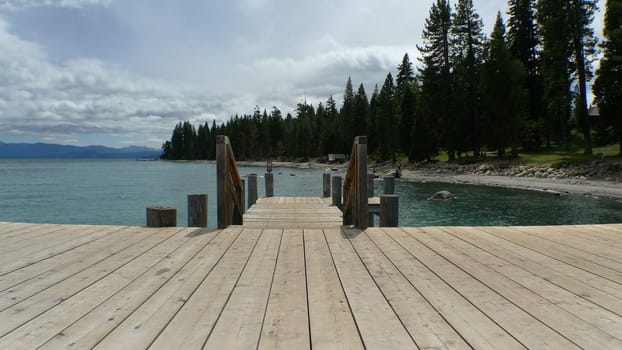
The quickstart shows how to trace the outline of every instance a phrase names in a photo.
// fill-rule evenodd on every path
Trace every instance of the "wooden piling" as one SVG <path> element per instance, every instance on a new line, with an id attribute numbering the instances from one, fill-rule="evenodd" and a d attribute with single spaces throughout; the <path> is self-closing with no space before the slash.
<path id="1" fill-rule="evenodd" d="M 177 227 L 177 212 L 176 208 L 172 207 L 160 206 L 152 206 L 146 208 L 146 227 Z"/>
<path id="2" fill-rule="evenodd" d="M 256 203 L 258 195 L 257 192 L 258 191 L 257 186 L 257 175 L 255 174 L 249 174 L 248 177 L 248 204 L 249 208 Z"/>
<path id="3" fill-rule="evenodd" d="M 367 194 L 368 198 L 370 198 L 374 197 L 374 181 L 375 175 L 373 174 L 367 174 Z"/>
<path id="4" fill-rule="evenodd" d="M 331 197 L 331 175 L 328 173 L 324 173 L 323 176 L 323 197 Z"/>
<path id="5" fill-rule="evenodd" d="M 389 194 L 380 196 L 380 227 L 398 227 L 399 203 L 399 196 L 394 194 Z"/>
<path id="6" fill-rule="evenodd" d="M 274 177 L 273 173 L 265 173 L 264 177 L 265 181 L 265 193 L 266 197 L 273 197 L 274 195 Z"/>
<path id="7" fill-rule="evenodd" d="M 384 194 L 388 195 L 389 194 L 395 194 L 395 176 L 391 175 L 387 175 L 383 177 Z"/>
<path id="8" fill-rule="evenodd" d="M 187 198 L 188 212 L 188 227 L 208 227 L 208 194 L 189 194 Z"/>
<path id="9" fill-rule="evenodd" d="M 358 136 L 355 138 L 356 156 L 356 179 L 355 183 L 356 185 L 355 192 L 356 190 L 355 205 L 355 224 L 359 229 L 364 230 L 368 227 L 368 207 L 367 184 L 367 136 Z"/>
<path id="10" fill-rule="evenodd" d="M 241 191 L 240 200 L 242 212 L 244 214 L 246 211 L 246 201 L 245 197 L 246 181 L 247 180 L 241 179 Z"/>
<path id="11" fill-rule="evenodd" d="M 332 205 L 339 207 L 341 207 L 342 203 L 342 177 L 340 176 L 333 176 L 332 179 Z"/>

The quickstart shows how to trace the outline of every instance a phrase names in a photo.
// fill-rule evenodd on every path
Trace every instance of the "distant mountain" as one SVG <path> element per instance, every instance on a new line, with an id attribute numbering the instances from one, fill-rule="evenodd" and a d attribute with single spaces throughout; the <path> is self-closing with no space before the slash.
<path id="1" fill-rule="evenodd" d="M 102 146 L 75 146 L 54 144 L 38 143 L 31 144 L 23 143 L 6 143 L 0 142 L 0 158 L 48 158 L 99 159 L 152 159 L 159 158 L 162 153 L 161 150 L 138 146 L 132 146 L 121 148 L 113 148 Z"/>

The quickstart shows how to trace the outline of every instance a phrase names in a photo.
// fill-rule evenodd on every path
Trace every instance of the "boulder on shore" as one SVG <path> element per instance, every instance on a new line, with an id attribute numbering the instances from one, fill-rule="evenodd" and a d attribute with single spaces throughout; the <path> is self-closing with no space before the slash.
<path id="1" fill-rule="evenodd" d="M 443 190 L 435 193 L 428 199 L 431 200 L 445 200 L 454 199 L 455 197 L 456 196 L 452 193 L 448 191 Z"/>

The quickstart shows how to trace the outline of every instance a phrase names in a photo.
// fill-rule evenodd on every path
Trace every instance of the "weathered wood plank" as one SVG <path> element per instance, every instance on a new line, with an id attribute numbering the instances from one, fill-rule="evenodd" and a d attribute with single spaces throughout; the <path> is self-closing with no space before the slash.
<path id="1" fill-rule="evenodd" d="M 202 280 L 196 280 L 201 284 L 191 293 L 184 292 L 181 297 L 185 300 L 182 305 L 175 298 L 179 294 L 172 294 L 168 304 L 177 303 L 181 307 L 169 324 L 165 324 L 164 330 L 157 337 L 151 346 L 152 349 L 171 349 L 175 348 L 188 349 L 201 349 L 205 343 L 229 298 L 254 249 L 261 250 L 270 242 L 266 239 L 260 237 L 261 230 L 251 230 L 237 231 L 237 228 L 230 228 L 222 232 L 224 236 L 237 237 L 229 249 L 225 252 L 221 259 L 211 258 L 212 254 L 206 256 L 208 263 L 204 272 L 207 276 Z M 150 333 L 155 333 L 158 329 L 157 324 L 152 326 L 145 325 L 144 330 L 151 329 Z M 157 318 L 161 317 L 160 312 L 153 311 Z M 123 333 L 118 333 L 118 339 L 124 339 Z M 165 318 L 171 317 L 171 312 L 166 312 Z M 110 349 L 117 343 L 110 341 Z M 127 327 L 131 327 L 134 322 L 128 322 Z M 190 281 L 190 287 L 197 283 Z M 183 285 L 189 285 L 185 281 Z M 135 339 L 133 335 L 129 339 Z M 242 232 L 238 236 L 237 232 Z M 145 341 L 150 339 L 145 337 Z"/>
<path id="2" fill-rule="evenodd" d="M 363 349 L 363 344 L 344 292 L 341 286 L 339 278 L 322 229 L 305 229 L 304 236 L 308 295 L 310 330 L 313 349 Z"/>
<path id="3" fill-rule="evenodd" d="M 324 229 L 325 235 L 341 281 L 366 349 L 397 349 L 416 348 L 415 344 L 398 317 L 377 286 L 359 257 L 347 239 L 343 237 L 341 229 Z"/>
<path id="4" fill-rule="evenodd" d="M 534 319 L 452 264 L 439 255 L 428 249 L 404 231 L 400 229 L 368 229 L 369 236 L 383 251 L 409 281 L 452 326 L 473 349 L 521 349 L 525 347 L 515 339 L 497 319 L 509 319 L 517 330 L 525 336 L 534 337 L 533 341 L 542 348 L 547 348 L 548 341 L 539 333 L 529 333 Z"/>
<path id="5" fill-rule="evenodd" d="M 262 239 L 266 243 L 253 252 L 249 262 L 243 272 L 205 345 L 205 348 L 214 349 L 245 349 L 256 348 L 260 337 L 267 304 L 282 236 L 282 230 L 263 230 Z"/>
<path id="6" fill-rule="evenodd" d="M 283 233 L 282 240 L 273 277 L 273 281 L 268 302 L 258 349 L 310 349 L 309 324 L 308 326 L 309 315 L 307 307 L 307 293 L 304 243 L 302 230 L 286 229 Z"/>
<path id="7" fill-rule="evenodd" d="M 609 334 L 564 309 L 561 305 L 557 305 L 485 265 L 473 257 L 452 247 L 450 239 L 441 241 L 437 239 L 443 234 L 440 228 L 427 228 L 423 230 L 409 230 L 409 233 L 422 243 L 445 258 L 485 284 L 490 288 L 528 313 L 544 324 L 560 333 L 565 337 L 581 347 L 615 348 L 622 347 L 622 342 Z M 524 341 L 531 339 L 535 333 L 531 333 Z M 545 338 L 550 339 L 551 335 Z"/>
<path id="8" fill-rule="evenodd" d="M 375 244 L 369 237 L 367 233 L 363 234 L 353 235 L 350 241 L 383 294 L 388 301 L 419 348 L 424 349 L 470 349 L 468 345 L 428 302 L 419 292 L 401 273 Z"/>

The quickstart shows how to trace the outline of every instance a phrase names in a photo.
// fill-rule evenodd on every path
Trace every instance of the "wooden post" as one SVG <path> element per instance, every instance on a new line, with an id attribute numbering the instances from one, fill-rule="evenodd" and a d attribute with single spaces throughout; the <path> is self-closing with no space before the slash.
<path id="1" fill-rule="evenodd" d="M 246 205 L 245 194 L 245 190 L 246 186 L 245 185 L 246 181 L 243 179 L 241 179 L 241 189 L 240 202 L 242 207 L 243 215 L 246 211 Z"/>
<path id="2" fill-rule="evenodd" d="M 216 152 L 217 174 L 217 227 L 220 229 L 224 229 L 230 225 L 231 211 L 232 209 L 227 197 L 227 183 L 228 155 L 228 137 L 221 135 L 217 135 L 216 140 Z"/>
<path id="3" fill-rule="evenodd" d="M 380 198 L 380 227 L 398 227 L 399 203 L 399 196 L 394 194 L 390 194 L 388 195 L 382 195 Z"/>
<path id="4" fill-rule="evenodd" d="M 249 174 L 248 177 L 248 206 L 249 208 L 256 203 L 258 195 L 257 192 L 257 175 L 255 174 Z"/>
<path id="5" fill-rule="evenodd" d="M 356 162 L 357 170 L 356 168 L 355 195 L 355 218 L 354 222 L 355 226 L 364 231 L 368 226 L 368 207 L 367 184 L 367 136 L 358 136 L 355 138 L 356 156 Z"/>
<path id="6" fill-rule="evenodd" d="M 274 195 L 274 177 L 273 173 L 265 173 L 265 191 L 266 197 L 273 197 Z"/>
<path id="7" fill-rule="evenodd" d="M 173 207 L 157 206 L 146 207 L 146 227 L 177 227 L 177 209 Z"/>
<path id="8" fill-rule="evenodd" d="M 234 225 L 242 225 L 243 223 L 243 215 L 245 211 L 244 209 L 237 208 L 234 204 L 233 210 L 233 214 L 231 224 Z M 244 197 L 244 191 L 243 187 L 240 187 L 235 189 L 235 195 L 240 203 L 244 200 L 241 199 Z"/>
<path id="9" fill-rule="evenodd" d="M 385 194 L 395 194 L 395 176 L 391 175 L 387 175 L 383 177 L 384 193 Z"/>
<path id="10" fill-rule="evenodd" d="M 328 173 L 324 173 L 323 176 L 323 197 L 331 197 L 331 175 Z"/>
<path id="11" fill-rule="evenodd" d="M 188 227 L 208 227 L 208 194 L 189 194 L 187 198 L 188 208 Z"/>
<path id="12" fill-rule="evenodd" d="M 368 198 L 370 198 L 374 197 L 374 181 L 375 175 L 373 174 L 367 174 L 367 194 Z"/>
<path id="13" fill-rule="evenodd" d="M 341 207 L 342 201 L 342 177 L 340 176 L 333 176 L 332 179 L 332 205 L 339 207 Z"/>

